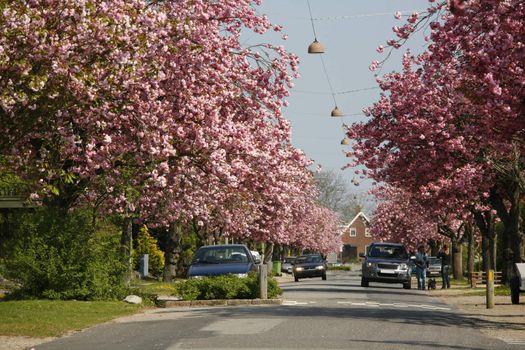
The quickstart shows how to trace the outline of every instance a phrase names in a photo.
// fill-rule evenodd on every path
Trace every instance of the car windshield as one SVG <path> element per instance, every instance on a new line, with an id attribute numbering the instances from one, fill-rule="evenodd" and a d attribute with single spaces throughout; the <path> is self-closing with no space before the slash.
<path id="1" fill-rule="evenodd" d="M 436 257 L 429 257 L 429 265 L 440 265 L 441 263 L 441 259 Z"/>
<path id="2" fill-rule="evenodd" d="M 407 254 L 405 249 L 401 246 L 393 246 L 387 245 L 384 246 L 380 245 L 373 245 L 369 251 L 367 256 L 374 258 L 399 259 L 407 259 Z"/>
<path id="3" fill-rule="evenodd" d="M 295 261 L 296 264 L 313 263 L 319 263 L 323 262 L 323 260 L 321 256 L 316 255 L 312 255 L 310 256 L 302 256 L 298 257 Z"/>
<path id="4" fill-rule="evenodd" d="M 247 263 L 249 260 L 246 251 L 241 247 L 226 247 L 219 246 L 215 247 L 204 247 L 199 249 L 196 254 L 192 262 L 192 263 L 197 264 L 212 264 L 235 263 Z"/>
<path id="5" fill-rule="evenodd" d="M 284 258 L 283 263 L 286 263 L 293 264 L 295 260 L 295 258 Z"/>

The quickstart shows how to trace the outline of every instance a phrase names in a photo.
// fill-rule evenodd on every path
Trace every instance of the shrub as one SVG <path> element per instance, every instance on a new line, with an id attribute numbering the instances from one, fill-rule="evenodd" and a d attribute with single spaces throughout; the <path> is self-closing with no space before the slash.
<path id="1" fill-rule="evenodd" d="M 6 276 L 20 283 L 23 287 L 11 297 L 31 297 L 55 299 L 98 300 L 120 298 L 126 293 L 123 276 L 126 270 L 119 254 L 119 230 L 106 227 L 104 231 L 97 231 L 92 227 L 90 215 L 85 211 L 78 210 L 62 215 L 50 208 L 39 208 L 35 212 L 19 215 L 11 227 L 16 233 L 17 239 L 12 242 L 9 256 L 6 260 Z"/>
<path id="2" fill-rule="evenodd" d="M 133 252 L 133 261 L 135 270 L 138 270 L 139 267 L 140 257 L 145 254 L 148 254 L 149 273 L 153 276 L 158 277 L 162 276 L 164 268 L 164 253 L 159 248 L 157 244 L 157 240 L 149 234 L 148 228 L 144 224 L 141 228 L 138 235 L 136 248 Z"/>
<path id="3" fill-rule="evenodd" d="M 192 279 L 177 282 L 175 285 L 175 290 L 174 294 L 185 300 L 200 300 L 223 299 L 254 299 L 258 297 L 259 293 L 259 287 L 256 273 L 251 273 L 246 277 L 240 277 L 233 275 L 225 275 Z M 268 298 L 275 298 L 282 294 L 282 290 L 278 287 L 277 282 L 274 278 L 268 277 Z"/>
<path id="4" fill-rule="evenodd" d="M 328 266 L 328 270 L 339 271 L 352 271 L 352 266 L 350 265 L 342 265 L 340 266 Z"/>

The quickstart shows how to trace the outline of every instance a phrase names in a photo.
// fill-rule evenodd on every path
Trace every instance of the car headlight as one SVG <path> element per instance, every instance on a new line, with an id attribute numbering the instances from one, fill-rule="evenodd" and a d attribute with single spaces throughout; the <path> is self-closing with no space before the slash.
<path id="1" fill-rule="evenodd" d="M 403 263 L 399 265 L 399 269 L 403 270 L 407 270 L 408 269 L 408 265 L 405 263 Z"/>
<path id="2" fill-rule="evenodd" d="M 295 267 L 295 269 L 293 270 L 298 271 L 302 271 L 305 269 L 302 267 Z"/>
<path id="3" fill-rule="evenodd" d="M 324 270 L 324 266 L 316 266 L 315 269 L 318 270 Z"/>
<path id="4" fill-rule="evenodd" d="M 196 275 L 194 276 L 190 276 L 189 279 L 199 279 L 204 277 L 205 276 Z"/>
<path id="5" fill-rule="evenodd" d="M 235 276 L 242 278 L 244 278 L 248 276 L 246 273 L 238 273 L 240 274 L 235 274 Z"/>
<path id="6" fill-rule="evenodd" d="M 374 263 L 370 262 L 366 262 L 366 266 L 369 267 L 373 267 L 376 265 Z"/>

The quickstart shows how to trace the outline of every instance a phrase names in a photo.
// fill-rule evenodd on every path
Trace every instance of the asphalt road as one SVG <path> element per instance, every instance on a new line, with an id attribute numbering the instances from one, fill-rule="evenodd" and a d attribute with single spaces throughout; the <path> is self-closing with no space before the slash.
<path id="1" fill-rule="evenodd" d="M 473 326 L 482 323 L 484 327 L 496 326 L 479 319 L 463 315 L 438 299 L 430 297 L 424 291 L 404 290 L 401 285 L 385 285 L 371 282 L 368 288 L 361 288 L 358 273 L 339 272 L 329 274 L 326 282 L 319 278 L 283 283 L 284 295 L 283 305 L 261 306 L 232 306 L 224 307 L 156 309 L 144 314 L 136 315 L 98 326 L 55 341 L 37 346 L 36 349 L 73 349 L 78 350 L 109 349 L 113 350 L 156 349 L 395 349 L 522 349 L 522 345 L 512 345 L 484 335 Z"/>

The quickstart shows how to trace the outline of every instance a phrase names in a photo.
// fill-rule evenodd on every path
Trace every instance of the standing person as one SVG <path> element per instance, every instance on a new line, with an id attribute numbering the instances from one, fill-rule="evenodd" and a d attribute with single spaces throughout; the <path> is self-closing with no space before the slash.
<path id="1" fill-rule="evenodd" d="M 444 245 L 441 251 L 437 255 L 438 258 L 441 258 L 441 267 L 442 285 L 442 289 L 449 288 L 450 288 L 450 277 L 449 277 L 451 262 L 451 258 L 448 246 Z"/>
<path id="2" fill-rule="evenodd" d="M 428 263 L 428 259 L 425 251 L 425 247 L 422 245 L 418 247 L 418 250 L 415 256 L 416 257 L 415 261 L 416 267 L 416 274 L 418 285 L 418 290 L 425 290 L 425 286 L 426 270 Z"/>

